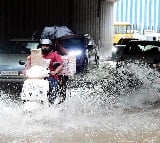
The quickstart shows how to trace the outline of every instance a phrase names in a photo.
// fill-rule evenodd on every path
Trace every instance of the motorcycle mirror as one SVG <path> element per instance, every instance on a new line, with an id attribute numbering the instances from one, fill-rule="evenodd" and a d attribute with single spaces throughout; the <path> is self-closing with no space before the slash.
<path id="1" fill-rule="evenodd" d="M 21 60 L 19 60 L 19 64 L 21 65 L 25 65 L 26 64 L 25 61 Z"/>

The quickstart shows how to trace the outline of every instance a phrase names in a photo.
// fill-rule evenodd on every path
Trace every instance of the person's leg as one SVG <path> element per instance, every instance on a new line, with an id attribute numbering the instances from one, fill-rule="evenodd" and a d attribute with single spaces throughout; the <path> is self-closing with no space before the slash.
<path id="1" fill-rule="evenodd" d="M 55 79 L 51 77 L 50 77 L 48 78 L 47 78 L 49 82 L 49 89 L 48 98 L 50 103 L 53 104 L 56 98 L 56 94 L 58 85 L 58 81 Z"/>

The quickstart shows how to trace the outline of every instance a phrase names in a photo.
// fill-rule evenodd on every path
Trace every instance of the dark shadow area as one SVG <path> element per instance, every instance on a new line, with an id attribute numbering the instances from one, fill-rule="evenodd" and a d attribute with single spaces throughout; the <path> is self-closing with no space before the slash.
<path id="1" fill-rule="evenodd" d="M 12 82 L 8 83 L 4 82 L 0 82 L 0 91 L 2 91 L 2 93 L 7 97 L 5 98 L 9 98 L 13 100 L 20 100 L 20 95 L 22 88 L 23 83 L 22 85 L 22 83 L 18 83 Z M 0 96 L 2 96 L 1 94 Z"/>

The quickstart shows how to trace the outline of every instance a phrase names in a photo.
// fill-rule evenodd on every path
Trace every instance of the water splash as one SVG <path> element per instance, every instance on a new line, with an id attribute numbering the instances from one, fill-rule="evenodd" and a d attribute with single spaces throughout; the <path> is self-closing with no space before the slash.
<path id="1" fill-rule="evenodd" d="M 44 109 L 31 114 L 25 114 L 22 109 L 23 104 L 20 102 L 14 102 L 9 98 L 5 98 L 5 94 L 1 91 L 0 104 L 0 128 L 4 130 L 0 130 L 0 138 L 9 142 L 10 140 L 19 142 L 23 142 L 27 140 L 33 142 L 38 140 L 46 142 L 51 142 L 55 139 L 60 138 L 60 133 L 65 137 L 69 136 L 73 137 L 74 134 L 79 136 L 84 135 L 87 139 L 87 134 L 92 137 L 99 133 L 103 136 L 105 134 L 111 134 L 115 133 L 115 137 L 117 137 L 123 133 L 142 131 L 152 131 L 160 129 L 159 120 L 160 122 L 159 113 L 160 110 L 158 102 L 160 101 L 159 88 L 160 90 L 159 79 L 159 73 L 150 68 L 145 65 L 138 64 L 129 64 L 124 67 L 116 69 L 104 62 L 100 66 L 98 69 L 94 69 L 89 73 L 75 76 L 75 79 L 68 83 L 67 100 L 62 104 L 53 106 L 49 108 L 44 108 Z M 81 140 L 83 140 L 82 136 Z"/>
<path id="2" fill-rule="evenodd" d="M 159 92 L 160 86 L 159 84 L 160 82 L 159 78 L 160 76 L 159 72 L 155 71 L 146 65 L 139 63 L 128 63 L 128 64 L 124 66 L 117 69 L 113 68 L 106 64 L 102 65 L 99 69 L 95 70 L 90 73 L 82 75 L 78 75 L 75 80 L 70 86 L 75 88 L 80 89 L 83 98 L 85 98 L 85 101 L 88 100 L 91 102 L 98 104 L 103 105 L 115 106 L 121 103 L 121 104 L 125 104 L 123 100 L 126 100 L 126 106 L 138 106 L 143 108 L 144 103 L 153 103 L 160 100 Z M 134 99 L 135 97 L 135 101 L 134 103 Z"/>

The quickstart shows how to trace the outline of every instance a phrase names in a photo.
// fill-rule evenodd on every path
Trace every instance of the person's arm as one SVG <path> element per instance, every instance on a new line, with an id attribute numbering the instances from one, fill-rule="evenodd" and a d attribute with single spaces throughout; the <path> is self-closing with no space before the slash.
<path id="1" fill-rule="evenodd" d="M 56 53 L 55 54 L 55 62 L 57 62 L 61 64 L 55 68 L 57 69 L 53 70 L 55 71 L 50 71 L 51 75 L 55 75 L 60 73 L 62 71 L 63 67 L 63 62 L 61 58 L 61 55 L 60 55 Z"/>
<path id="2" fill-rule="evenodd" d="M 54 71 L 50 71 L 50 74 L 53 75 L 59 74 L 62 70 L 63 69 L 63 65 L 62 64 L 58 66 Z"/>

